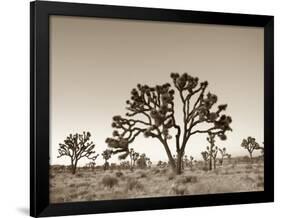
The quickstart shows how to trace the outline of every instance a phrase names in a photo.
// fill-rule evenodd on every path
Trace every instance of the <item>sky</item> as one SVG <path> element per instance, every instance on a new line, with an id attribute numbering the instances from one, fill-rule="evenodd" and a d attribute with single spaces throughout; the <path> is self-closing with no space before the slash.
<path id="1" fill-rule="evenodd" d="M 231 116 L 233 121 L 231 125 L 233 131 L 227 133 L 228 139 L 224 141 L 217 140 L 217 146 L 224 147 L 234 156 L 247 155 L 247 151 L 240 146 L 242 139 L 251 136 L 256 138 L 258 143 L 262 144 L 264 128 L 263 116 L 264 112 L 263 105 L 264 79 L 263 75 L 264 57 L 263 45 L 264 35 L 263 28 L 219 25 L 147 21 L 59 16 L 51 15 L 50 20 L 50 144 L 50 164 L 69 164 L 69 157 L 57 158 L 59 145 L 71 133 L 81 133 L 85 131 L 90 131 L 92 135 L 92 140 L 96 145 L 96 150 L 99 154 L 108 147 L 104 140 L 112 135 L 112 116 L 117 115 L 126 115 L 125 101 L 130 98 L 130 91 L 139 83 L 153 86 L 171 81 L 170 72 L 187 73 L 193 76 L 199 77 L 200 81 L 208 80 L 209 84 L 207 91 L 218 95 L 218 104 L 228 103 L 228 107 L 225 113 Z M 145 153 L 155 163 L 159 160 L 168 160 L 163 146 L 156 139 L 144 138 L 141 134 L 131 146 L 139 153 Z M 207 147 L 206 134 L 197 135 L 189 139 L 186 149 L 186 154 L 201 160 L 201 152 Z M 171 139 L 170 146 L 173 154 L 175 154 L 175 145 Z M 96 160 L 97 164 L 104 163 L 101 156 Z M 80 161 L 79 165 L 83 165 L 89 161 L 85 159 Z M 118 160 L 116 156 L 111 159 L 112 163 Z M 176 113 L 176 118 L 180 120 L 180 113 Z M 179 105 L 179 97 L 174 102 Z"/>

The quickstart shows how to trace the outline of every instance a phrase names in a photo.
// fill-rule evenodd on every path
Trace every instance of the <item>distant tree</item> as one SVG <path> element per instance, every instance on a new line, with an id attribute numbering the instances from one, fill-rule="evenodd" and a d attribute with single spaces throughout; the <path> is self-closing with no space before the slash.
<path id="1" fill-rule="evenodd" d="M 95 170 L 95 168 L 96 164 L 95 159 L 85 165 L 86 168 L 91 168 L 89 169 Z M 98 156 L 97 154 L 96 159 Z"/>
<path id="2" fill-rule="evenodd" d="M 194 162 L 194 157 L 192 156 L 190 156 L 189 160 L 189 164 L 190 170 L 193 170 Z"/>
<path id="3" fill-rule="evenodd" d="M 121 161 L 120 164 L 120 168 L 124 170 L 125 169 L 129 169 L 130 167 L 130 162 L 128 161 Z"/>
<path id="4" fill-rule="evenodd" d="M 202 159 L 203 157 L 205 167 L 207 168 L 207 164 L 209 160 L 209 155 L 207 151 L 203 151 L 202 153 L 201 151 Z"/>
<path id="5" fill-rule="evenodd" d="M 131 168 L 132 170 L 135 166 L 135 163 L 139 157 L 139 153 L 134 151 L 134 150 L 132 147 L 129 152 L 130 162 Z"/>
<path id="6" fill-rule="evenodd" d="M 189 159 L 187 155 L 184 156 L 183 165 L 184 167 L 182 168 L 187 167 L 188 167 L 192 170 L 193 169 L 193 165 L 194 157 L 192 156 L 189 157 Z"/>
<path id="7" fill-rule="evenodd" d="M 252 155 L 254 151 L 254 150 L 258 150 L 261 149 L 260 145 L 257 143 L 255 138 L 249 136 L 247 139 L 243 139 L 242 144 L 241 142 L 241 147 L 245 148 L 249 153 L 250 159 L 252 163 Z"/>
<path id="8" fill-rule="evenodd" d="M 206 149 L 208 151 L 201 153 L 203 157 L 204 158 L 206 158 L 209 162 L 209 170 L 212 170 L 212 168 L 216 169 L 216 162 L 218 150 L 218 148 L 219 147 L 215 146 L 215 136 L 217 135 L 209 133 L 209 137 L 208 135 L 207 140 L 209 142 L 210 146 L 207 146 Z M 206 155 L 206 157 L 203 156 L 204 155 Z"/>
<path id="9" fill-rule="evenodd" d="M 221 154 L 220 164 L 223 165 L 224 157 L 228 157 L 229 159 L 230 153 L 229 155 L 226 151 L 226 148 L 225 147 L 221 148 L 223 149 L 219 148 L 220 156 Z"/>
<path id="10" fill-rule="evenodd" d="M 142 169 L 146 168 L 148 166 L 147 161 L 150 159 L 146 156 L 147 155 L 143 153 L 143 154 L 140 155 L 138 160 L 137 161 L 137 166 Z"/>
<path id="11" fill-rule="evenodd" d="M 90 140 L 91 135 L 90 132 L 83 132 L 82 134 L 78 134 L 78 133 L 67 136 L 63 143 L 59 143 L 59 147 L 58 151 L 59 155 L 58 158 L 63 157 L 61 156 L 66 156 L 70 157 L 71 163 L 71 170 L 72 174 L 75 174 L 76 172 L 78 161 L 83 158 L 86 158 L 90 160 L 95 161 L 98 156 L 94 150 L 95 146 L 95 144 L 91 141 Z"/>
<path id="12" fill-rule="evenodd" d="M 110 167 L 109 166 L 108 160 L 111 158 L 112 154 L 112 150 L 108 149 L 107 149 L 105 150 L 104 150 L 102 154 L 103 158 L 105 161 L 104 166 L 104 170 L 106 170 Z"/>
<path id="13" fill-rule="evenodd" d="M 168 166 L 169 164 L 167 162 L 159 160 L 157 164 L 157 167 L 162 168 L 164 168 Z"/>
<path id="14" fill-rule="evenodd" d="M 150 158 L 147 158 L 147 167 L 150 168 L 151 168 L 152 164 L 152 160 L 151 162 Z"/>
<path id="15" fill-rule="evenodd" d="M 131 91 L 131 99 L 127 101 L 127 110 L 126 117 L 114 116 L 112 126 L 114 129 L 112 138 L 107 138 L 106 141 L 109 147 L 114 149 L 114 153 L 122 153 L 127 156 L 129 152 L 129 145 L 134 142 L 135 138 L 142 133 L 146 137 L 150 137 L 158 140 L 163 145 L 168 157 L 170 165 L 174 171 L 179 175 L 182 171 L 182 160 L 187 143 L 192 136 L 209 133 L 214 134 L 224 140 L 226 139 L 225 132 L 231 130 L 230 125 L 232 121 L 231 117 L 220 113 L 228 108 L 226 104 L 218 105 L 218 109 L 211 111 L 218 99 L 216 95 L 209 93 L 206 94 L 206 89 L 208 85 L 207 81 L 199 83 L 198 77 L 193 77 L 186 73 L 180 75 L 177 73 L 172 73 L 171 76 L 173 85 L 175 89 L 172 89 L 169 83 L 152 87 L 145 85 L 138 84 L 136 88 Z M 168 140 L 172 138 L 170 129 L 175 129 L 175 144 L 177 155 L 177 164 L 172 155 Z M 176 90 L 181 102 L 181 110 L 176 110 L 174 101 L 175 95 Z M 182 111 L 182 124 L 179 124 L 176 120 L 175 111 Z"/>

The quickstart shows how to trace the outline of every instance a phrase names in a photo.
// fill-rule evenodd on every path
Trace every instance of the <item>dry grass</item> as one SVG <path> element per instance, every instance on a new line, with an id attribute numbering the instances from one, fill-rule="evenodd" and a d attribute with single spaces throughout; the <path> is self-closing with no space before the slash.
<path id="1" fill-rule="evenodd" d="M 213 171 L 205 171 L 204 169 L 196 168 L 192 171 L 186 168 L 182 175 L 177 175 L 171 172 L 169 168 L 160 169 L 155 166 L 150 169 L 138 169 L 133 171 L 127 170 L 105 171 L 102 170 L 94 172 L 80 169 L 75 176 L 67 172 L 51 172 L 50 181 L 50 197 L 51 203 L 83 201 L 106 200 L 113 199 L 136 198 L 154 197 L 180 195 L 196 195 L 201 194 L 224 193 L 237 192 L 260 191 L 264 189 L 264 175 L 263 164 L 254 164 L 250 166 L 247 164 L 238 163 L 234 166 L 231 164 L 220 167 Z"/>

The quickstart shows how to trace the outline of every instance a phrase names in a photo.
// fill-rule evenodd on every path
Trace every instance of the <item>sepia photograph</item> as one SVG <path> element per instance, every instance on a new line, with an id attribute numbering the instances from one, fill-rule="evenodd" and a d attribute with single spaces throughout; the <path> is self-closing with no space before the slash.
<path id="1" fill-rule="evenodd" d="M 177 196 L 183 196 L 264 191 L 264 27 L 169 22 L 51 15 L 49 20 L 50 54 L 50 129 L 49 196 L 51 204 L 73 202 Z"/>

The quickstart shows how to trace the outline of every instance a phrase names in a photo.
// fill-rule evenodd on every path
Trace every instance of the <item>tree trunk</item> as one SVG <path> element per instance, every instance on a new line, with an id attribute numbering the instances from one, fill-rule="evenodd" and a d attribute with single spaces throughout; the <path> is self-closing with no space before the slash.
<path id="1" fill-rule="evenodd" d="M 209 160 L 209 169 L 211 172 L 212 168 L 212 157 L 210 157 Z"/>
<path id="2" fill-rule="evenodd" d="M 183 156 L 181 152 L 179 151 L 178 150 L 177 157 L 176 171 L 176 175 L 177 173 L 178 175 L 182 173 L 182 156 Z"/>
<path id="3" fill-rule="evenodd" d="M 167 142 L 166 143 L 163 139 L 159 138 L 160 142 L 163 144 L 169 160 L 169 162 L 173 171 L 175 172 L 176 170 L 176 164 L 174 158 L 173 158 L 168 145 Z"/>
<path id="4" fill-rule="evenodd" d="M 213 161 L 214 163 L 214 171 L 216 168 L 216 159 L 215 157 Z"/>
<path id="5" fill-rule="evenodd" d="M 72 174 L 75 174 L 76 173 L 77 165 L 77 161 L 74 161 L 74 164 L 73 162 L 73 160 L 71 164 L 72 166 Z"/>
<path id="6" fill-rule="evenodd" d="M 250 162 L 252 163 L 253 162 L 252 159 L 252 152 L 250 152 Z"/>

